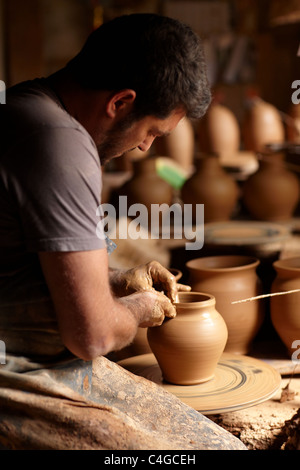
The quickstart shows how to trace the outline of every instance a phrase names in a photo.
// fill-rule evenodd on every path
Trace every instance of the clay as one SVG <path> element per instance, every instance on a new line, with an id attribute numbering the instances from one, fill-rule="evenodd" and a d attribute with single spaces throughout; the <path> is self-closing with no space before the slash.
<path id="1" fill-rule="evenodd" d="M 148 328 L 148 341 L 161 369 L 163 377 L 167 382 L 179 385 L 197 384 L 205 382 L 213 378 L 215 369 L 222 354 L 227 340 L 227 326 L 215 307 L 215 298 L 211 295 L 203 293 L 190 292 L 188 293 L 179 293 L 179 302 L 175 304 L 177 313 L 175 319 L 167 320 L 159 327 Z"/>
<path id="2" fill-rule="evenodd" d="M 207 292 L 216 298 L 216 307 L 218 311 L 224 319 L 228 329 L 228 340 L 225 348 L 225 352 L 244 354 L 250 353 L 252 343 L 262 324 L 264 317 L 264 300 L 257 300 L 246 303 L 232 304 L 233 301 L 239 300 L 260 295 L 262 292 L 261 282 L 256 273 L 260 261 L 253 257 L 233 255 L 223 255 L 193 259 L 185 264 L 189 273 L 189 283 L 193 291 Z"/>
<path id="3" fill-rule="evenodd" d="M 169 136 L 158 137 L 155 141 L 155 150 L 157 155 L 165 156 L 171 158 L 180 165 L 180 166 L 188 171 L 192 168 L 195 149 L 195 139 L 193 126 L 188 118 L 183 118 Z"/>
<path id="4" fill-rule="evenodd" d="M 299 182 L 297 176 L 293 173 L 285 168 L 284 161 L 284 154 L 280 153 L 273 153 L 275 154 L 266 155 L 261 158 L 259 169 L 255 173 L 248 178 L 243 187 L 243 202 L 250 213 L 255 219 L 266 221 L 275 222 L 287 220 L 291 218 L 297 206 L 300 194 L 299 189 Z"/>
<path id="5" fill-rule="evenodd" d="M 246 112 L 242 127 L 242 132 L 245 149 L 256 152 L 264 152 L 266 149 L 266 145 L 271 144 L 284 142 L 285 138 L 285 132 L 283 123 L 279 112 L 276 107 L 271 104 L 266 102 L 259 98 L 257 96 L 251 100 L 249 107 Z"/>
<path id="6" fill-rule="evenodd" d="M 239 196 L 239 190 L 237 184 L 229 174 L 221 167 L 217 155 L 213 154 L 206 154 L 195 160 L 196 172 L 186 181 L 181 190 L 181 196 L 184 204 L 191 204 L 193 211 L 193 223 L 197 222 L 196 213 L 196 204 L 204 204 L 204 219 L 205 223 L 212 222 L 226 221 L 230 219 L 236 206 Z"/>
<path id="7" fill-rule="evenodd" d="M 291 357 L 294 352 L 297 357 L 297 347 L 299 350 L 300 341 L 300 318 L 299 314 L 300 292 L 294 292 L 286 295 L 275 296 L 270 299 L 270 310 L 272 323 L 279 336 L 286 347 L 288 356 Z M 300 257 L 277 260 L 272 264 L 276 272 L 276 276 L 271 288 L 272 293 L 286 291 L 295 290 L 300 287 Z M 292 345 L 294 341 L 299 341 L 293 348 Z"/>
<path id="8" fill-rule="evenodd" d="M 157 218 L 151 217 L 151 209 L 153 204 L 161 205 L 165 204 L 169 207 L 172 203 L 173 197 L 173 188 L 157 174 L 156 167 L 156 159 L 151 157 L 140 160 L 132 161 L 133 169 L 133 176 L 119 190 L 119 196 L 122 195 L 127 196 L 127 203 L 128 207 L 132 206 L 135 204 L 143 204 L 147 210 L 144 218 L 144 213 L 139 216 L 142 225 L 150 230 L 150 229 L 155 228 L 159 229 L 163 222 L 162 217 L 163 209 Z"/>
<path id="9" fill-rule="evenodd" d="M 168 268 L 168 269 L 175 278 L 175 279 L 177 283 L 179 279 L 180 280 L 183 274 L 182 273 L 179 269 L 175 268 Z"/>
<path id="10" fill-rule="evenodd" d="M 213 103 L 208 110 L 204 117 L 200 120 L 198 128 L 198 139 L 199 147 L 202 152 L 211 153 L 211 152 L 216 153 L 222 158 L 230 157 L 238 152 L 240 145 L 240 131 L 237 119 L 231 110 L 222 104 L 217 103 Z"/>

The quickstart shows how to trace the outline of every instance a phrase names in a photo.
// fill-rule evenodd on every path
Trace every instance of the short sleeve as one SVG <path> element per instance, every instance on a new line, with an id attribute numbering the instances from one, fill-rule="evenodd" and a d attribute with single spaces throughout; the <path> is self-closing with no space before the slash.
<path id="1" fill-rule="evenodd" d="M 94 144 L 89 135 L 80 129 L 72 128 L 52 128 L 42 130 L 24 141 L 18 150 L 20 157 L 16 166 L 10 171 L 10 183 L 15 198 L 26 246 L 29 251 L 78 251 L 105 248 L 105 239 L 100 219 L 97 212 L 101 197 L 101 168 L 98 153 Z"/>

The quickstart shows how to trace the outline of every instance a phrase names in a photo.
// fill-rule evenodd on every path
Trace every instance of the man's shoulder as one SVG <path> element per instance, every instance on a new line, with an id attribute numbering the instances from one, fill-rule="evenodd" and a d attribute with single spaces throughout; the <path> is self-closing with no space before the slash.
<path id="1" fill-rule="evenodd" d="M 66 111 L 51 88 L 47 87 L 42 79 L 35 80 L 21 83 L 8 89 L 6 104 L 0 107 L 0 125 L 2 137 L 2 148 L 1 153 L 8 151 L 13 146 L 15 149 L 18 143 L 24 145 L 33 138 L 37 141 L 62 141 L 66 142 L 64 135 L 66 136 L 68 141 L 72 140 L 72 134 L 76 142 L 79 139 L 87 145 L 90 149 L 94 151 L 94 144 L 91 137 L 81 124 Z"/>
<path id="2" fill-rule="evenodd" d="M 42 79 L 36 79 L 31 81 L 23 82 L 12 87 L 7 90 L 6 105 L 2 109 L 9 119 L 11 116 L 20 126 L 24 125 L 25 127 L 30 125 L 36 128 L 50 126 L 56 127 L 58 126 L 74 128 L 81 128 L 80 124 L 64 109 L 57 96 L 51 88 L 47 87 L 46 82 Z"/>

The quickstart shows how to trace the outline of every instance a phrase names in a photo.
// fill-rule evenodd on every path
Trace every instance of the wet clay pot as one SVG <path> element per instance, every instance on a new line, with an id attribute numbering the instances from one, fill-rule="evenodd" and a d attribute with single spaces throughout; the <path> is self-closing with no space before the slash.
<path id="1" fill-rule="evenodd" d="M 133 161 L 133 177 L 121 187 L 119 191 L 119 195 L 126 195 L 128 207 L 129 207 L 135 204 L 141 204 L 145 206 L 148 217 L 143 225 L 148 224 L 149 228 L 151 223 L 155 224 L 157 222 L 151 218 L 151 206 L 155 204 L 161 205 L 166 203 L 169 207 L 172 203 L 173 197 L 173 188 L 157 174 L 156 167 L 156 158 L 145 158 L 147 159 Z M 159 219 L 156 225 L 161 225 L 161 218 Z"/>
<path id="2" fill-rule="evenodd" d="M 217 153 L 222 158 L 234 155 L 238 152 L 240 145 L 240 131 L 238 122 L 236 117 L 230 109 L 223 105 L 218 103 L 213 103 L 203 117 L 199 122 L 198 131 L 198 140 L 200 151 L 207 153 Z"/>
<path id="3" fill-rule="evenodd" d="M 274 296 L 270 298 L 270 308 L 272 324 L 287 349 L 289 355 L 291 356 L 296 349 L 292 348 L 293 341 L 300 340 L 300 292 L 293 293 L 284 295 Z M 293 290 L 300 289 L 300 257 L 286 259 L 278 260 L 273 263 L 273 266 L 276 272 L 276 276 L 272 284 L 271 293 L 282 292 Z"/>
<path id="4" fill-rule="evenodd" d="M 284 158 L 284 154 L 280 153 L 269 154 L 262 156 L 259 168 L 255 173 L 248 178 L 243 187 L 243 194 L 242 198 L 246 208 L 255 219 L 274 222 L 287 220 L 291 218 L 297 206 L 299 199 L 299 182 L 297 176 L 293 173 L 285 168 Z"/>
<path id="5" fill-rule="evenodd" d="M 155 150 L 157 155 L 165 156 L 171 158 L 183 168 L 189 171 L 192 167 L 193 163 L 195 146 L 195 139 L 193 126 L 188 118 L 183 118 L 169 136 L 158 137 L 155 141 Z"/>
<path id="6" fill-rule="evenodd" d="M 246 112 L 242 127 L 242 132 L 245 149 L 256 152 L 264 152 L 266 145 L 273 143 L 282 143 L 285 139 L 285 131 L 281 116 L 277 108 L 257 97 L 251 100 L 249 107 Z"/>
<path id="7" fill-rule="evenodd" d="M 211 295 L 203 293 L 183 292 L 179 294 L 179 301 L 176 305 L 177 315 L 172 319 L 166 319 L 161 326 L 148 328 L 148 341 L 161 369 L 164 380 L 177 385 L 189 385 L 205 382 L 213 378 L 216 367 L 223 352 L 227 339 L 227 327 L 222 317 L 215 308 L 215 298 Z"/>
<path id="8" fill-rule="evenodd" d="M 225 350 L 226 352 L 242 354 L 246 354 L 250 351 L 252 343 L 262 324 L 264 317 L 264 303 L 260 300 L 235 304 L 232 304 L 233 301 L 241 300 L 262 294 L 262 289 L 260 280 L 256 274 L 256 270 L 259 264 L 259 260 L 253 257 L 235 255 L 222 255 L 195 259 L 185 263 L 189 273 L 188 283 L 194 291 L 206 292 L 214 296 L 216 300 L 216 308 L 225 320 L 228 330 L 228 339 Z"/>
<path id="9" fill-rule="evenodd" d="M 233 179 L 222 167 L 219 162 L 219 158 L 214 154 L 206 154 L 195 161 L 196 171 L 184 184 L 181 190 L 181 196 L 183 203 L 192 205 L 193 223 L 196 223 L 196 204 L 204 204 L 204 223 L 226 221 L 230 219 L 236 206 L 239 196 L 239 190 L 237 184 Z"/>

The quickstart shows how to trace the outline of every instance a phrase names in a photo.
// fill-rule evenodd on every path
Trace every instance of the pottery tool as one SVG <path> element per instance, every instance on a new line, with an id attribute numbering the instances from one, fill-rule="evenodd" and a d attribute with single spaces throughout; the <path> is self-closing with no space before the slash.
<path id="1" fill-rule="evenodd" d="M 273 293 L 269 294 L 261 295 L 249 298 L 235 301 L 231 302 L 231 304 L 236 304 L 250 301 L 257 300 L 274 296 L 284 295 L 293 293 L 300 292 L 300 289 L 297 289 L 288 291 Z"/>

